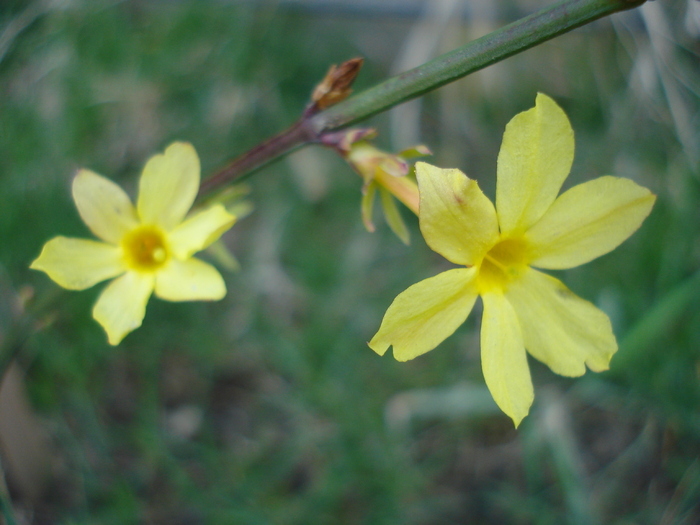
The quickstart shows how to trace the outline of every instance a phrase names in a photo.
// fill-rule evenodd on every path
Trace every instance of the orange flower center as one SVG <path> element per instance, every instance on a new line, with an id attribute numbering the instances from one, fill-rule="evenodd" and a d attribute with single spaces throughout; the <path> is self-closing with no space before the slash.
<path id="1" fill-rule="evenodd" d="M 156 226 L 146 225 L 137 228 L 125 235 L 121 244 L 126 262 L 129 267 L 138 271 L 153 271 L 159 268 L 165 264 L 170 256 L 165 235 L 163 231 Z"/>
<path id="2" fill-rule="evenodd" d="M 487 253 L 480 266 L 477 282 L 479 293 L 491 292 L 495 291 L 504 292 L 510 282 L 522 276 L 528 266 L 528 248 L 525 240 L 517 237 L 499 240 Z"/>

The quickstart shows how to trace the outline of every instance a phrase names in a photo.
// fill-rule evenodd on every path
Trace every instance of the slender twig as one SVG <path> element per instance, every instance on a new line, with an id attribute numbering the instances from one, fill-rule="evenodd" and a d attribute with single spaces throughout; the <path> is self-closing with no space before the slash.
<path id="1" fill-rule="evenodd" d="M 302 118 L 286 130 L 262 143 L 235 159 L 225 167 L 201 183 L 199 194 L 200 198 L 219 188 L 225 184 L 261 168 L 281 155 L 288 153 L 300 146 L 315 141 L 317 137 L 310 128 L 308 119 Z"/>
<path id="2" fill-rule="evenodd" d="M 303 145 L 321 141 L 323 134 L 361 121 L 401 103 L 412 99 L 571 30 L 616 12 L 637 7 L 647 0 L 562 0 L 552 5 L 413 69 L 398 75 L 316 114 L 305 114 L 287 130 L 247 152 L 203 183 L 200 192 L 201 198 L 231 182 L 238 180 L 283 155 Z"/>
<path id="3" fill-rule="evenodd" d="M 410 100 L 562 34 L 616 12 L 633 8 L 643 4 L 646 0 L 563 0 L 434 59 L 420 66 L 391 78 L 328 109 L 313 117 L 311 125 L 319 133 L 353 124 L 401 103 Z"/>

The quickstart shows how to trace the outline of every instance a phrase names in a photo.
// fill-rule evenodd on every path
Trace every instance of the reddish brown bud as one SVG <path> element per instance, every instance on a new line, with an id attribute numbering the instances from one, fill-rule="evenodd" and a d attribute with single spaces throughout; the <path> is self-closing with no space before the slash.
<path id="1" fill-rule="evenodd" d="M 358 57 L 344 62 L 339 66 L 333 65 L 332 64 L 322 82 L 318 84 L 314 90 L 311 98 L 312 102 L 316 109 L 322 110 L 339 102 L 349 96 L 352 91 L 350 87 L 356 78 L 363 63 L 363 58 Z"/>

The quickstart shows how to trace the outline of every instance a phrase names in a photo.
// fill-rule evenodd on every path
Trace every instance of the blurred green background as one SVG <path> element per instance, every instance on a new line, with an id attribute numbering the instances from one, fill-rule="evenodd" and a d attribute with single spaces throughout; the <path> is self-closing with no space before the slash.
<path id="1" fill-rule="evenodd" d="M 398 2 L 283 2 L 58 0 L 29 2 L 5 1 L 0 6 L 0 342 L 4 356 L 19 348 L 17 363 L 31 406 L 14 413 L 0 406 L 0 450 L 18 523 L 291 524 L 700 524 L 700 59 L 700 3 L 690 0 L 660 0 L 575 31 L 366 122 L 380 130 L 379 145 L 397 151 L 422 141 L 435 151 L 431 163 L 465 170 L 493 198 L 496 159 L 504 126 L 516 113 L 532 107 L 538 90 L 551 95 L 567 111 L 576 134 L 576 160 L 566 187 L 607 173 L 628 177 L 652 189 L 659 200 L 642 228 L 616 251 L 582 267 L 556 274 L 574 291 L 610 314 L 621 346 L 609 372 L 574 379 L 559 377 L 531 359 L 537 399 L 518 432 L 493 403 L 483 385 L 478 348 L 479 305 L 462 328 L 434 351 L 406 364 L 377 356 L 366 346 L 392 299 L 405 288 L 450 266 L 421 239 L 415 217 L 403 209 L 413 237 L 407 248 L 382 224 L 370 235 L 359 222 L 360 179 L 330 151 L 306 147 L 249 178 L 255 211 L 223 237 L 243 269 L 225 275 L 230 294 L 221 302 L 176 304 L 150 300 L 144 325 L 113 349 L 89 312 L 102 285 L 86 292 L 61 292 L 44 274 L 27 269 L 45 241 L 56 235 L 89 237 L 69 196 L 74 170 L 83 166 L 114 179 L 132 194 L 145 159 L 177 139 L 194 143 L 206 174 L 293 122 L 329 66 L 358 55 L 367 58 L 356 91 L 547 5 L 545 0 Z"/>

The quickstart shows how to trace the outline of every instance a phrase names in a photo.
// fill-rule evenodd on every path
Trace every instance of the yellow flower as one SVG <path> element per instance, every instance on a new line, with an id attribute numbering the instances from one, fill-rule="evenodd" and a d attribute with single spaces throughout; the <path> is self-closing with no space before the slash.
<path id="1" fill-rule="evenodd" d="M 391 154 L 380 150 L 364 139 L 351 144 L 345 158 L 355 170 L 362 176 L 364 183 L 362 190 L 363 195 L 361 203 L 362 219 L 366 229 L 372 233 L 375 229 L 372 218 L 374 201 L 378 190 L 381 202 L 388 225 L 401 241 L 408 245 L 410 239 L 409 232 L 393 199 L 392 195 L 399 200 L 415 213 L 418 214 L 418 189 L 415 182 L 407 176 L 412 169 L 407 159 L 429 155 L 430 151 L 424 146 L 417 146 L 397 154 Z M 353 130 L 347 134 L 352 136 Z"/>
<path id="2" fill-rule="evenodd" d="M 80 170 L 73 181 L 72 193 L 81 218 L 93 233 L 104 242 L 91 240 L 56 237 L 46 243 L 39 257 L 31 264 L 31 268 L 43 271 L 60 286 L 72 290 L 86 289 L 106 279 L 115 278 L 102 292 L 93 309 L 93 316 L 106 330 L 110 344 L 116 345 L 129 333 L 141 325 L 149 297 L 154 292 L 159 298 L 170 301 L 219 300 L 226 294 L 223 278 L 213 266 L 190 256 L 208 246 L 234 224 L 235 218 L 220 204 L 186 217 L 197 195 L 200 179 L 200 164 L 195 150 L 190 144 L 177 142 L 170 145 L 164 152 L 149 159 L 140 178 L 137 204 L 135 209 L 126 193 L 111 181 L 89 170 Z"/>
<path id="3" fill-rule="evenodd" d="M 476 184 L 457 169 L 442 169 L 420 162 L 416 167 L 420 196 L 420 229 L 430 247 L 450 261 L 467 268 L 452 269 L 411 286 L 394 300 L 386 313 L 379 330 L 368 345 L 381 356 L 393 344 L 395 359 L 405 362 L 433 349 L 464 323 L 478 296 L 482 298 L 484 310 L 481 328 L 481 359 L 485 381 L 497 404 L 517 425 L 528 414 L 534 394 L 525 351 L 563 376 L 584 375 L 587 366 L 594 371 L 606 370 L 618 347 L 607 315 L 569 290 L 560 281 L 535 269 L 563 269 L 578 266 L 613 250 L 639 227 L 652 208 L 656 196 L 630 180 L 606 176 L 576 186 L 556 197 L 572 165 L 574 150 L 573 132 L 565 113 L 549 97 L 538 93 L 535 107 L 515 116 L 507 126 L 498 158 L 496 208 Z"/>

